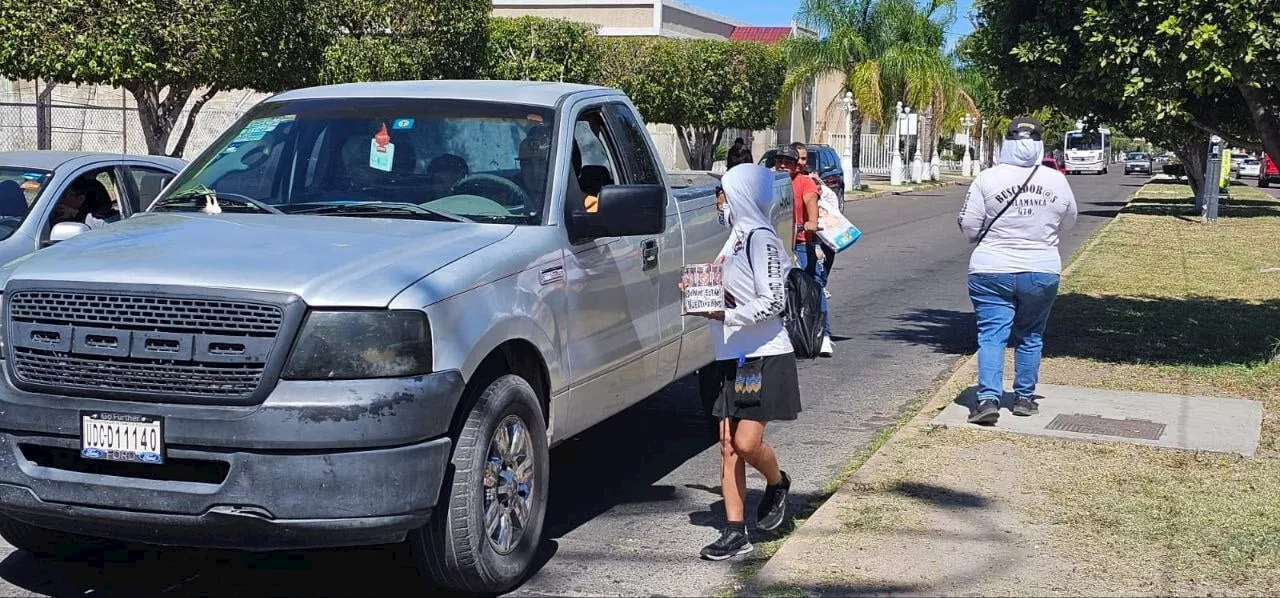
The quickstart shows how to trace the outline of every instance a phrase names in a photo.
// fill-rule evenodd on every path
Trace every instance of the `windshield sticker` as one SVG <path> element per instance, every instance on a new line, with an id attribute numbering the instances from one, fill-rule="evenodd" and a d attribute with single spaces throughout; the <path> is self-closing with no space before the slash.
<path id="1" fill-rule="evenodd" d="M 246 125 L 232 141 L 234 143 L 253 141 L 258 141 L 262 139 L 270 132 L 276 129 L 281 123 L 293 121 L 297 117 L 294 115 L 285 115 L 283 116 L 262 118 L 251 121 Z"/>
<path id="2" fill-rule="evenodd" d="M 412 129 L 415 123 L 415 119 L 409 118 L 404 118 L 395 120 L 392 128 L 395 130 L 401 130 Z"/>
<path id="3" fill-rule="evenodd" d="M 391 172 L 394 157 L 395 145 L 390 142 L 390 137 L 387 131 L 387 128 L 384 122 L 378 132 L 371 141 L 370 147 L 369 166 L 373 168 L 387 172 Z"/>

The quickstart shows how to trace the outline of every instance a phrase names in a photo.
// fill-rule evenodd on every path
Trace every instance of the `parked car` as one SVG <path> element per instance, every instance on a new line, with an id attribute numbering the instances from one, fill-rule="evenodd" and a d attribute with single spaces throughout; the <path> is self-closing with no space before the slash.
<path id="1" fill-rule="evenodd" d="M 813 144 L 807 146 L 809 159 L 808 167 L 811 172 L 816 172 L 826 185 L 834 191 L 839 199 L 841 211 L 845 206 L 846 181 L 839 153 L 832 146 Z M 781 148 L 775 148 L 766 151 L 758 162 L 759 164 L 769 168 L 774 168 L 774 158 Z"/>
<path id="2" fill-rule="evenodd" d="M 1149 176 L 1153 174 L 1153 160 L 1151 156 L 1144 152 L 1131 152 L 1126 155 L 1124 165 L 1124 174 L 1141 173 Z"/>
<path id="3" fill-rule="evenodd" d="M 175 158 L 104 153 L 31 150 L 0 152 L 0 263 L 7 262 L 65 239 L 87 228 L 83 223 L 86 211 L 70 209 L 72 201 L 95 202 L 114 220 L 137 214 L 186 163 Z M 70 198 L 67 192 L 74 182 L 77 189 L 89 189 L 83 200 Z M 59 216 L 60 210 L 67 210 L 64 216 Z"/>
<path id="4" fill-rule="evenodd" d="M 1258 158 L 1248 157 L 1242 161 L 1238 172 L 1240 177 L 1257 178 L 1261 169 L 1261 162 Z"/>
<path id="5" fill-rule="evenodd" d="M 1264 153 L 1259 167 L 1258 186 L 1264 188 L 1268 187 L 1273 183 L 1280 183 L 1280 171 L 1275 160 L 1268 154 Z"/>
<path id="6" fill-rule="evenodd" d="M 1067 172 L 1064 166 L 1058 163 L 1056 159 L 1052 158 L 1044 158 L 1042 161 L 1042 165 L 1051 168 L 1060 172 L 1065 175 Z"/>
<path id="7" fill-rule="evenodd" d="M 56 544 L 99 544 L 106 540 L 257 551 L 406 542 L 420 572 L 447 588 L 491 596 L 512 589 L 531 571 L 540 550 L 549 488 L 549 449 L 708 364 L 713 358 L 708 319 L 682 316 L 681 275 L 684 264 L 712 262 L 731 234 L 716 218 L 714 176 L 696 188 L 671 186 L 642 120 L 627 95 L 602 87 L 510 81 L 418 81 L 339 85 L 291 91 L 270 97 L 248 111 L 170 183 L 146 212 L 101 230 L 91 230 L 1 269 L 5 382 L 0 385 L 0 534 L 21 549 L 43 553 Z M 784 173 L 776 173 L 771 217 L 789 248 L 792 237 L 792 188 Z"/>

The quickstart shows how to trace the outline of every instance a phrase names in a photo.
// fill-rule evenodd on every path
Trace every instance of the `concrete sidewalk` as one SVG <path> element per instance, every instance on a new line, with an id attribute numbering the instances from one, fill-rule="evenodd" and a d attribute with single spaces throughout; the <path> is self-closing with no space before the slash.
<path id="1" fill-rule="evenodd" d="M 1046 479 L 1062 469 L 1045 455 L 1043 446 L 1017 440 L 1035 434 L 1069 446 L 1107 446 L 1117 442 L 1252 454 L 1258 441 L 1263 409 L 1254 401 L 1043 386 L 1040 414 L 1022 419 L 1003 410 L 996 427 L 967 425 L 965 403 L 973 394 L 977 359 L 968 358 L 910 422 L 895 434 L 841 489 L 799 527 L 740 593 L 747 596 L 966 595 L 1112 595 L 1161 591 L 1119 586 L 1111 576 L 1053 548 L 1057 521 L 1044 512 Z M 1149 420 L 1160 427 L 1157 439 L 1139 438 L 1143 426 L 1112 426 L 1078 432 L 1043 429 L 1062 414 L 1091 416 L 1115 422 Z"/>

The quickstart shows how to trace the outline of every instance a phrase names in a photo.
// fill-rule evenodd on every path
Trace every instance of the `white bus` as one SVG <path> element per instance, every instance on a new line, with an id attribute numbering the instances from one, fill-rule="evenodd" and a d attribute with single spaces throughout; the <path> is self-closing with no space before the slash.
<path id="1" fill-rule="evenodd" d="M 1086 131 L 1079 127 L 1074 131 L 1068 132 L 1064 139 L 1065 167 L 1069 174 L 1076 174 L 1086 172 L 1108 174 L 1108 165 L 1111 159 L 1111 140 L 1109 130 L 1101 127 L 1094 131 Z"/>

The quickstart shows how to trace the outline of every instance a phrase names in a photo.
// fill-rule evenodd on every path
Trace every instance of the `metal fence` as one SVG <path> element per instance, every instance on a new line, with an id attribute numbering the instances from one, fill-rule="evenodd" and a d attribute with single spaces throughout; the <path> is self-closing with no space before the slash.
<path id="1" fill-rule="evenodd" d="M 147 154 L 147 146 L 136 108 L 56 103 L 46 107 L 49 123 L 48 150 L 95 151 L 134 154 Z M 37 103 L 0 103 L 0 151 L 28 150 L 40 148 L 37 126 Z M 190 159 L 211 143 L 244 112 L 234 110 L 203 109 L 198 115 L 182 157 Z M 187 121 L 188 111 L 183 111 L 170 138 L 169 150 L 173 147 Z"/>
<path id="2" fill-rule="evenodd" d="M 861 134 L 859 157 L 859 172 L 863 176 L 890 178 L 893 152 L 894 137 L 890 135 L 870 134 Z M 903 146 L 903 171 L 904 179 L 909 177 L 910 164 L 914 156 L 915 136 L 899 136 Z M 842 154 L 848 137 L 844 134 L 827 132 L 826 143 Z M 940 160 L 940 172 L 960 172 L 962 164 L 958 161 Z M 922 158 L 925 163 L 931 163 L 932 155 Z"/>

